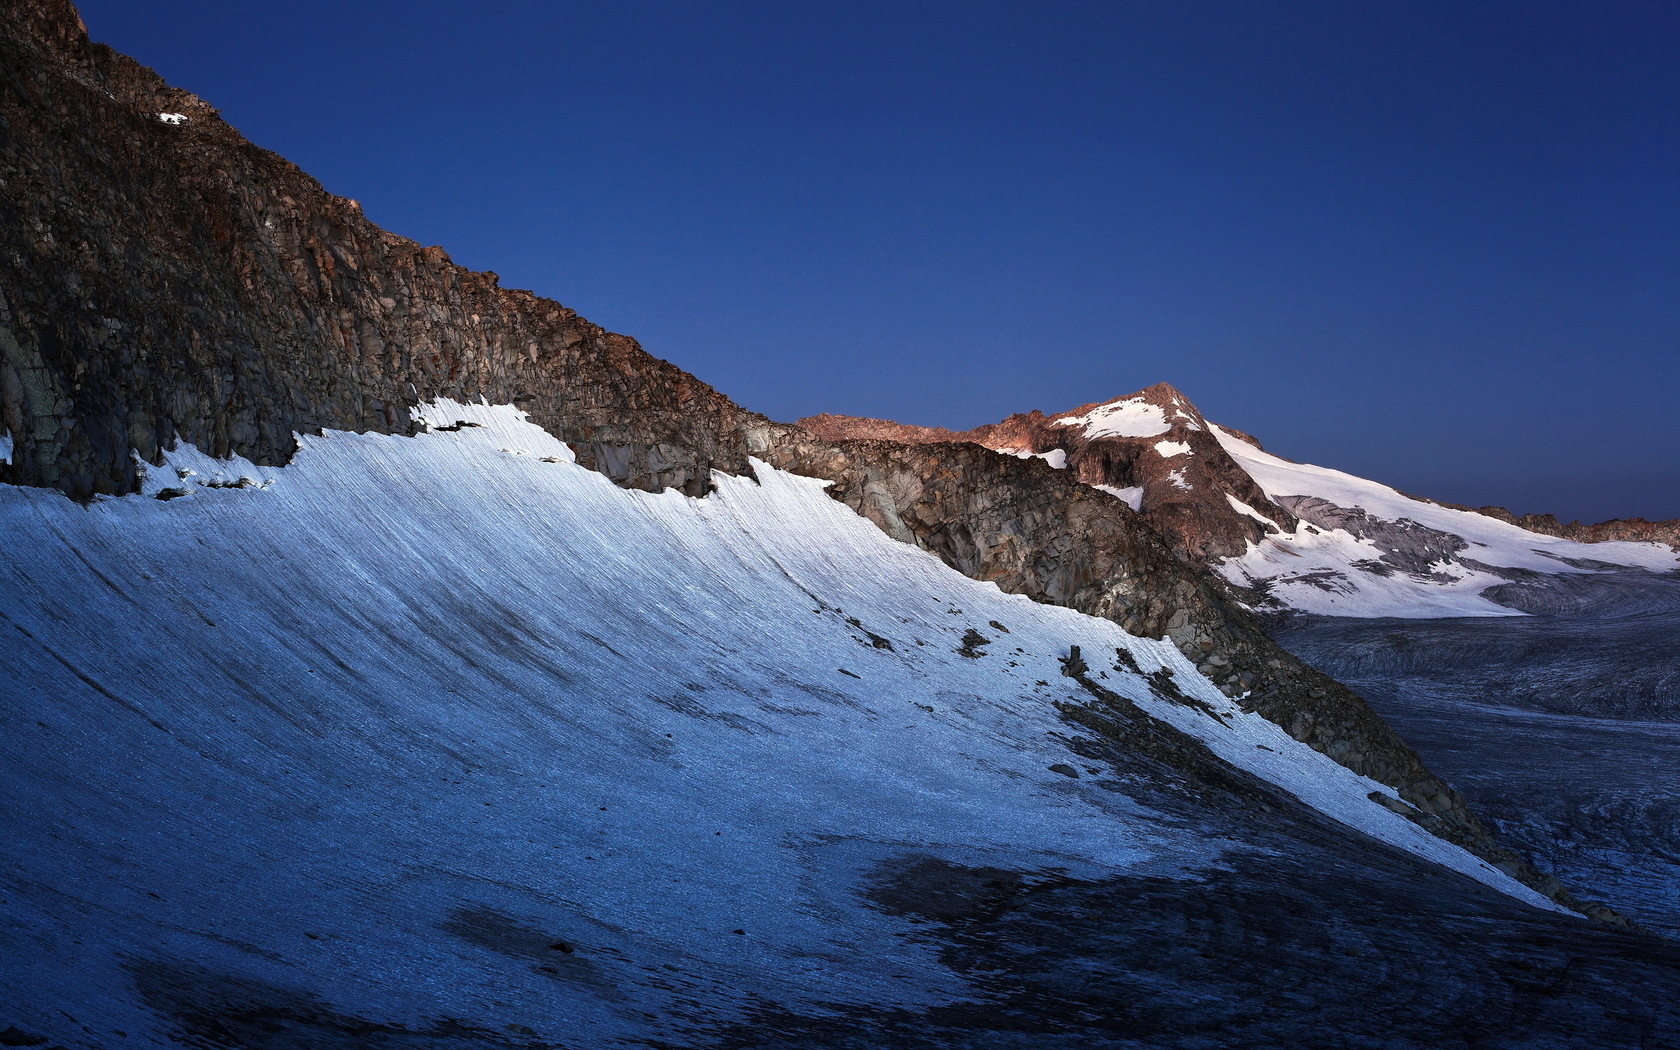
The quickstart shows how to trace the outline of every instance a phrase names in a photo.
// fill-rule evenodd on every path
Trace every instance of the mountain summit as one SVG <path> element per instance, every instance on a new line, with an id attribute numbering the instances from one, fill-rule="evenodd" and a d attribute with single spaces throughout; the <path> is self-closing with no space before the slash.
<path id="1" fill-rule="evenodd" d="M 832 440 L 868 438 L 909 443 L 972 442 L 1003 453 L 1039 459 L 1141 513 L 1186 563 L 1213 570 L 1244 604 L 1261 611 L 1290 610 L 1352 616 L 1514 615 L 1523 611 L 1568 607 L 1591 581 L 1679 568 L 1680 523 L 1611 522 L 1596 526 L 1564 528 L 1548 517 L 1519 519 L 1498 508 L 1474 510 L 1409 496 L 1378 482 L 1276 456 L 1246 433 L 1211 422 L 1176 388 L 1161 382 L 1139 392 L 1049 415 L 1035 410 L 961 433 L 836 415 L 809 416 L 799 424 Z"/>

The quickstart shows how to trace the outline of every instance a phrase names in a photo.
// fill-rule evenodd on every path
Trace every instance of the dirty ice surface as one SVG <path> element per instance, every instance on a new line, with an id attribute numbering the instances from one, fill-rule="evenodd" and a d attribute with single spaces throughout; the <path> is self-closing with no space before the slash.
<path id="1" fill-rule="evenodd" d="M 1327 528 L 1304 521 L 1290 533 L 1249 506 L 1233 503 L 1242 513 L 1273 526 L 1267 537 L 1217 568 L 1226 578 L 1240 585 L 1262 584 L 1280 605 L 1322 615 L 1376 617 L 1508 616 L 1524 614 L 1482 594 L 1489 588 L 1540 574 L 1556 576 L 1601 572 L 1665 572 L 1680 568 L 1680 556 L 1663 544 L 1628 542 L 1581 543 L 1528 531 L 1489 516 L 1413 499 L 1390 487 L 1335 470 L 1290 461 L 1264 452 L 1217 426 L 1212 429 L 1224 449 L 1273 500 L 1290 507 L 1293 497 L 1315 497 L 1337 507 L 1364 512 L 1367 536 L 1345 528 Z M 1429 530 L 1459 549 L 1424 567 L 1401 572 L 1383 558 L 1394 553 L 1393 537 L 1418 536 Z"/>
<path id="2" fill-rule="evenodd" d="M 1224 698 L 1167 643 L 1132 638 L 1112 623 L 1002 593 L 886 536 L 809 481 L 756 464 L 757 479 L 723 476 L 707 499 L 620 490 L 514 409 L 437 402 L 422 411 L 436 430 L 414 438 L 336 433 L 307 438 L 284 470 L 215 460 L 183 447 L 148 476 L 145 494 L 78 505 L 53 492 L 0 485 L 0 788 L 5 799 L 0 993 L 12 1023 L 61 1033 L 69 1016 L 83 1047 L 163 1045 L 163 1021 L 135 996 L 146 975 L 179 964 L 307 992 L 332 1008 L 394 1024 L 494 1024 L 514 1002 L 532 1038 L 606 1048 L 656 1036 L 682 1046 L 687 1025 L 716 1025 L 767 1002 L 813 1010 L 928 1005 L 972 994 L 907 919 L 867 906 L 861 888 L 882 863 L 921 856 L 1032 873 L 1216 878 L 1222 844 L 1053 764 L 1078 764 L 1055 703 L 1088 699 L 1058 662 L 1073 644 L 1090 654 L 1127 648 L 1145 672 L 1166 666 L 1206 711 L 1158 699 L 1136 675 L 1114 671 L 1107 685 L 1333 818 L 1543 908 L 1540 897 L 1366 797 L 1379 789 Z"/>

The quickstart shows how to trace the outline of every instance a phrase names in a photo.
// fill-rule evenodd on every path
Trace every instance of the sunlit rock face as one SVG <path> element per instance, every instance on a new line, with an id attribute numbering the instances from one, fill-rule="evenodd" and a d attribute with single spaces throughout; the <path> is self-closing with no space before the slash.
<path id="1" fill-rule="evenodd" d="M 1144 516 L 1186 560 L 1202 565 L 1243 552 L 1270 533 L 1296 526 L 1295 516 L 1273 502 L 1227 454 L 1214 429 L 1182 394 L 1164 382 L 1127 396 L 1048 416 L 1037 410 L 960 433 L 860 419 L 828 415 L 799 421 L 817 434 L 835 439 L 869 437 L 916 443 L 967 441 L 1019 456 L 1034 456 L 1109 494 Z"/>

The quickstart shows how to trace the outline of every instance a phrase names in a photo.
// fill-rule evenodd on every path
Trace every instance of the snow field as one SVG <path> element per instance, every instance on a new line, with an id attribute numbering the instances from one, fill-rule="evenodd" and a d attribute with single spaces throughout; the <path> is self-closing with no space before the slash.
<path id="1" fill-rule="evenodd" d="M 1241 585 L 1272 578 L 1271 595 L 1294 609 L 1326 615 L 1375 617 L 1509 616 L 1525 614 L 1482 597 L 1483 591 L 1510 579 L 1460 561 L 1465 558 L 1488 566 L 1560 574 L 1594 571 L 1569 564 L 1565 559 L 1585 560 L 1636 569 L 1666 572 L 1680 567 L 1680 557 L 1663 545 L 1620 541 L 1588 544 L 1534 533 L 1491 517 L 1410 498 L 1389 487 L 1336 470 L 1292 462 L 1266 453 L 1215 425 L 1213 432 L 1227 453 L 1255 480 L 1269 497 L 1316 496 L 1344 508 L 1361 508 L 1373 517 L 1390 521 L 1405 519 L 1463 538 L 1469 545 L 1451 560 L 1432 565 L 1432 579 L 1420 579 L 1401 573 L 1385 576 L 1362 571 L 1354 563 L 1380 559 L 1382 548 L 1343 529 L 1323 530 L 1303 522 L 1291 533 L 1276 533 L 1216 567 L 1229 581 Z M 1229 496 L 1232 507 L 1264 523 L 1269 519 Z"/>
<path id="2" fill-rule="evenodd" d="M 1117 872 L 1205 877 L 1223 848 L 1102 787 L 1070 749 L 1054 703 L 1089 699 L 1059 668 L 1071 644 L 1092 663 L 1121 646 L 1147 671 L 1163 667 L 1218 717 L 1155 698 L 1141 678 L 1107 667 L 1105 685 L 1338 820 L 1544 908 L 1544 899 L 1365 797 L 1380 789 L 1227 700 L 1167 643 L 1133 638 L 1112 623 L 1002 593 L 884 535 L 807 480 L 756 463 L 757 479 L 722 476 L 707 499 L 619 490 L 512 408 L 439 402 L 420 410 L 433 425 L 477 424 L 412 438 L 334 433 L 305 438 L 291 467 L 267 470 L 179 449 L 146 479 L 146 494 L 183 488 L 185 497 L 104 499 L 84 508 L 46 491 L 0 485 L 0 683 L 7 811 L 0 885 L 8 902 L 6 1001 L 25 1004 L 15 1024 L 68 1011 L 87 1029 L 89 1044 L 161 1045 L 159 1021 L 133 997 L 127 964 L 171 957 L 315 993 L 347 1012 L 418 1026 L 438 1015 L 491 1024 L 513 1005 L 540 1037 L 606 1048 L 765 1000 L 813 1009 L 854 1004 L 925 1006 L 973 994 L 906 920 L 870 907 L 863 893 L 880 864 L 911 856 L 1094 879 Z M 990 640 L 977 659 L 957 653 L 969 629 Z M 1088 772 L 1077 781 L 1048 769 L 1061 762 Z M 576 948 L 561 959 L 546 953 L 549 939 Z"/>

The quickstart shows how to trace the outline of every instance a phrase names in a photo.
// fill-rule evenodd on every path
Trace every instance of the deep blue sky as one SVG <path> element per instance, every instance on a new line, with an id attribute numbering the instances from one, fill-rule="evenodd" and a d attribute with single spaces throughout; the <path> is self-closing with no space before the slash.
<path id="1" fill-rule="evenodd" d="M 560 301 L 709 381 L 745 405 L 785 420 L 825 410 L 963 428 L 1036 407 L 1050 412 L 1170 380 L 1213 418 L 1253 433 L 1278 453 L 1360 473 L 1435 498 L 1584 517 L 1680 515 L 1680 6 L 1615 2 L 879 3 L 565 3 L 354 0 L 230 4 L 222 0 L 82 0 L 89 31 L 207 99 L 251 139 L 292 159 L 389 228 Z"/>

